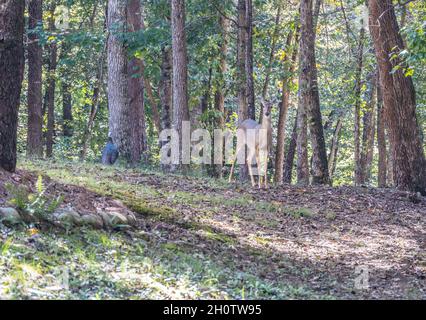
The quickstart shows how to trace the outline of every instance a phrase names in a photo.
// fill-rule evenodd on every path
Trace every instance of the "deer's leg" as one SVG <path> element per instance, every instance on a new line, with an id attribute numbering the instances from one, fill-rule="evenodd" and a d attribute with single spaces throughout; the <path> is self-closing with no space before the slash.
<path id="1" fill-rule="evenodd" d="M 263 180 L 263 168 L 261 160 L 259 153 L 256 153 L 256 160 L 258 172 L 258 186 L 260 190 L 262 188 Z"/>
<path id="2" fill-rule="evenodd" d="M 251 152 L 247 158 L 247 164 L 251 181 L 253 188 L 255 185 L 255 181 L 253 173 L 252 162 L 253 158 L 254 158 L 252 153 Z"/>
<path id="3" fill-rule="evenodd" d="M 265 165 L 264 180 L 265 188 L 268 188 L 268 160 L 269 162 L 268 157 L 267 155 L 265 161 Z"/>

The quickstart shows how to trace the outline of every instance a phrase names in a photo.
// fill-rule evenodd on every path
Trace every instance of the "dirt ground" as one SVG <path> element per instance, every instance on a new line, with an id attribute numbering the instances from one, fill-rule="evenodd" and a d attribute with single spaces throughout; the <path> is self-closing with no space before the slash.
<path id="1" fill-rule="evenodd" d="M 236 184 L 218 183 L 206 179 L 175 176 L 119 170 L 93 176 L 93 170 L 69 167 L 57 168 L 70 175 L 64 177 L 44 169 L 50 192 L 65 195 L 65 204 L 70 204 L 80 211 L 95 211 L 109 206 L 124 206 L 123 196 L 115 197 L 114 185 L 123 186 L 132 199 L 141 199 L 148 208 L 155 208 L 152 215 L 135 211 L 138 221 L 137 228 L 127 233 L 136 239 L 142 234 L 159 234 L 162 241 L 205 254 L 224 266 L 231 264 L 241 271 L 248 272 L 275 283 L 284 283 L 296 286 L 302 285 L 321 296 L 342 299 L 426 299 L 426 199 L 404 192 L 387 189 L 340 187 L 308 187 L 282 186 L 261 190 Z M 9 182 L 33 186 L 37 175 L 21 169 L 15 174 L 0 172 L 0 205 L 4 204 L 8 196 L 3 183 Z M 96 181 L 97 187 L 85 185 L 87 177 Z"/>

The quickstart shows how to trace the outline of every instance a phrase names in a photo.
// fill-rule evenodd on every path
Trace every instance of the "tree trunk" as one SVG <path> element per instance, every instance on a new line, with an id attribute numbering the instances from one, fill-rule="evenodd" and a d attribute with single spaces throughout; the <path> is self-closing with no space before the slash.
<path id="1" fill-rule="evenodd" d="M 72 137 L 73 133 L 72 123 L 73 119 L 72 114 L 72 98 L 70 90 L 70 86 L 68 82 L 64 79 L 63 78 L 62 87 L 62 93 L 63 115 L 63 136 L 66 137 Z"/>
<path id="2" fill-rule="evenodd" d="M 247 29 L 246 34 L 247 38 L 246 45 L 246 68 L 247 90 L 248 116 L 248 118 L 255 120 L 256 116 L 255 99 L 254 77 L 253 46 L 253 7 L 252 0 L 246 0 L 246 25 Z"/>
<path id="3" fill-rule="evenodd" d="M 43 143 L 42 126 L 43 122 L 42 109 L 42 63 L 43 65 L 42 56 L 43 51 L 39 41 L 38 31 L 40 33 L 42 26 L 42 0 L 30 0 L 28 6 L 29 15 L 28 30 L 28 114 L 27 149 L 27 155 L 30 157 L 43 157 Z"/>
<path id="4" fill-rule="evenodd" d="M 161 132 L 161 122 L 160 115 L 158 107 L 158 104 L 154 96 L 153 89 L 152 91 L 152 86 L 148 78 L 144 76 L 144 86 L 146 90 L 148 100 L 151 105 L 152 114 L 153 118 L 153 122 L 158 134 Z"/>
<path id="5" fill-rule="evenodd" d="M 238 102 L 238 120 L 240 124 L 248 118 L 247 85 L 246 62 L 247 40 L 246 4 L 246 0 L 238 0 L 238 29 L 237 52 L 237 80 Z"/>
<path id="6" fill-rule="evenodd" d="M 337 157 L 339 146 L 340 139 L 340 135 L 343 124 L 342 117 L 339 117 L 337 121 L 333 136 L 332 142 L 330 147 L 330 151 L 328 160 L 330 179 L 331 183 L 335 172 L 337 161 Z"/>
<path id="7" fill-rule="evenodd" d="M 218 82 L 216 86 L 214 105 L 215 110 L 220 113 L 219 117 L 217 119 L 217 129 L 224 129 L 225 123 L 225 77 L 227 70 L 227 62 L 226 58 L 228 49 L 228 32 L 229 24 L 227 19 L 221 15 L 219 17 L 219 23 L 221 31 L 220 55 L 219 62 L 218 78 L 219 78 Z M 217 177 L 222 178 L 223 176 L 223 164 L 215 165 L 215 172 Z"/>
<path id="8" fill-rule="evenodd" d="M 290 96 L 290 89 L 289 85 L 292 81 L 297 57 L 297 51 L 296 47 L 298 42 L 296 37 L 295 45 L 293 49 L 291 48 L 292 44 L 293 35 L 293 31 L 290 31 L 286 43 L 286 50 L 287 54 L 283 62 L 284 68 L 284 77 L 282 81 L 282 96 L 280 106 L 279 120 L 278 122 L 277 145 L 275 161 L 275 175 L 274 179 L 276 184 L 282 184 L 283 182 L 284 156 L 285 142 L 285 133 Z M 289 52 L 290 54 L 292 50 L 293 52 L 290 58 Z"/>
<path id="9" fill-rule="evenodd" d="M 374 148 L 376 116 L 376 109 L 377 101 L 376 97 L 377 90 L 376 88 L 377 78 L 375 73 L 369 76 L 370 89 L 369 92 L 369 101 L 363 117 L 363 126 L 362 143 L 360 163 L 361 173 L 361 184 L 365 185 L 369 183 L 371 178 L 371 168 L 373 157 Z"/>
<path id="10" fill-rule="evenodd" d="M 277 12 L 275 20 L 275 25 L 273 33 L 271 39 L 271 46 L 268 64 L 265 74 L 265 79 L 262 92 L 262 96 L 265 101 L 267 98 L 268 91 L 270 80 L 270 76 L 272 71 L 272 67 L 274 60 L 276 49 L 276 44 L 279 36 L 280 26 L 281 17 L 282 5 L 280 2 L 278 5 Z M 261 123 L 263 114 L 262 110 L 261 110 L 259 119 L 259 123 Z"/>
<path id="11" fill-rule="evenodd" d="M 177 132 L 179 136 L 181 144 L 181 168 L 186 171 L 190 156 L 187 150 L 183 150 L 184 141 L 185 137 L 183 137 L 183 121 L 189 121 L 190 119 L 188 105 L 188 70 L 187 72 L 188 64 L 186 39 L 185 26 L 185 0 L 172 0 L 172 44 L 173 66 L 173 120 L 173 127 Z"/>
<path id="12" fill-rule="evenodd" d="M 161 108 L 161 131 L 167 129 L 171 129 L 172 99 L 172 55 L 170 47 L 163 47 L 162 50 L 161 77 L 159 87 L 159 93 Z M 163 172 L 167 172 L 171 170 L 169 165 L 161 164 Z M 169 141 L 159 141 L 160 148 Z"/>
<path id="13" fill-rule="evenodd" d="M 160 83 L 160 101 L 162 109 L 161 122 L 161 130 L 169 129 L 171 128 L 172 98 L 172 62 L 171 51 L 169 47 L 163 47 L 162 50 L 161 78 Z"/>
<path id="14" fill-rule="evenodd" d="M 134 126 L 132 141 L 134 148 L 132 157 L 134 162 L 140 161 L 142 152 L 147 151 L 147 143 L 145 117 L 144 102 L 143 64 L 142 60 L 135 57 L 131 57 L 128 62 L 127 68 L 128 86 L 128 91 L 129 107 L 131 111 L 136 119 Z M 142 20 L 140 0 L 128 0 L 127 7 L 127 24 L 129 32 L 139 32 L 142 28 Z"/>
<path id="15" fill-rule="evenodd" d="M 378 79 L 377 80 L 377 134 L 378 156 L 378 188 L 385 188 L 387 184 L 387 149 L 386 144 L 385 123 L 383 105 L 383 100 L 380 85 L 380 78 L 377 74 Z"/>
<path id="16" fill-rule="evenodd" d="M 394 71 L 395 66 L 401 63 L 400 58 L 390 59 L 392 53 L 398 52 L 404 48 L 394 10 L 392 0 L 369 0 L 370 20 L 370 30 L 374 44 L 379 69 L 385 114 L 392 150 L 394 180 L 397 188 L 404 190 L 419 192 L 426 195 L 426 161 L 420 135 L 421 129 L 417 120 L 416 111 L 415 91 L 412 78 L 405 76 L 403 68 Z"/>
<path id="17" fill-rule="evenodd" d="M 293 171 L 295 154 L 296 153 L 297 137 L 297 133 L 298 117 L 296 113 L 295 123 L 294 124 L 292 133 L 289 145 L 287 150 L 287 154 L 284 165 L 283 182 L 286 183 L 291 184 L 292 180 Z"/>
<path id="18" fill-rule="evenodd" d="M 121 155 L 129 164 L 134 165 L 140 160 L 141 150 L 141 141 L 134 136 L 139 134 L 139 114 L 134 115 L 135 110 L 131 110 L 128 84 L 128 58 L 126 48 L 121 38 L 121 34 L 128 30 L 126 18 L 127 14 L 127 5 L 126 1 L 118 0 L 109 0 L 108 5 L 108 28 L 109 32 L 108 43 L 108 92 L 109 114 L 109 123 L 110 135 L 117 146 Z"/>
<path id="19" fill-rule="evenodd" d="M 320 109 L 315 51 L 315 33 L 313 29 L 313 15 L 312 0 L 301 0 L 301 30 L 300 53 L 299 102 L 306 110 L 306 114 L 310 132 L 313 155 L 312 168 L 313 184 L 329 184 L 328 161 L 323 130 L 322 117 Z"/>
<path id="20" fill-rule="evenodd" d="M 99 64 L 97 69 L 96 82 L 93 92 L 91 109 L 88 121 L 83 135 L 82 142 L 82 148 L 80 154 L 80 159 L 82 162 L 86 158 L 88 145 L 90 141 L 91 137 L 92 130 L 94 125 L 95 119 L 99 109 L 99 97 L 104 80 L 104 65 L 106 57 L 107 51 L 107 44 L 108 40 L 106 40 L 104 47 L 99 59 Z"/>
<path id="21" fill-rule="evenodd" d="M 354 121 L 354 157 L 355 171 L 354 173 L 355 177 L 354 181 L 356 186 L 362 185 L 362 177 L 361 158 L 360 154 L 361 150 L 360 143 L 360 133 L 361 101 L 362 72 L 363 66 L 363 55 L 364 43 L 365 29 L 362 27 L 360 31 L 360 35 L 359 40 L 357 58 L 357 68 L 355 78 L 355 107 L 354 114 L 355 112 Z"/>
<path id="22" fill-rule="evenodd" d="M 20 101 L 20 96 L 23 77 L 24 61 L 23 36 L 24 30 L 24 16 L 25 2 L 20 0 L 1 1 L 0 10 L 0 168 L 12 172 L 16 170 L 17 148 L 17 136 L 18 112 Z"/>
<path id="23" fill-rule="evenodd" d="M 48 77 L 47 100 L 47 121 L 46 144 L 46 157 L 51 158 L 53 154 L 53 150 L 55 131 L 55 101 L 56 79 L 57 55 L 57 47 L 56 40 L 53 40 L 49 45 L 49 67 L 48 69 L 49 73 Z M 54 16 L 55 6 L 54 4 L 50 11 L 51 12 L 51 16 L 49 20 L 49 31 L 52 32 L 55 30 L 55 20 Z"/>

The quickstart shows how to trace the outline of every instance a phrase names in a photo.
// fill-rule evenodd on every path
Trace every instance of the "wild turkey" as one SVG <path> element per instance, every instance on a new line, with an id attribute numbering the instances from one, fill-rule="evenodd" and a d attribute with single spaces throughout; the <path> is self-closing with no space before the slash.
<path id="1" fill-rule="evenodd" d="M 108 142 L 102 153 L 102 163 L 105 165 L 114 165 L 118 158 L 119 154 L 117 146 L 114 144 L 113 139 L 109 136 L 108 141 Z"/>

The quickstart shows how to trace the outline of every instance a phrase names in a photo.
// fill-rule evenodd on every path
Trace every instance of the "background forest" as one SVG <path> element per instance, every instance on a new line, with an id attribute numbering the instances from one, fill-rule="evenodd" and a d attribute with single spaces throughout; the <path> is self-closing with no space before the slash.
<path id="1" fill-rule="evenodd" d="M 29 34 L 26 43 L 33 37 L 39 38 L 43 48 L 43 131 L 47 157 L 76 160 L 82 157 L 92 161 L 98 160 L 108 137 L 106 18 L 107 3 L 103 1 L 69 1 L 43 1 L 43 26 L 39 25 Z M 380 115 L 381 99 L 377 95 L 376 61 L 372 42 L 368 30 L 368 12 L 364 1 L 339 1 L 316 1 L 313 14 L 317 15 L 316 42 L 316 63 L 323 125 L 332 178 L 334 185 L 353 184 L 356 164 L 368 173 L 361 183 L 377 185 L 379 152 L 389 148 Z M 238 68 L 238 18 L 237 3 L 232 1 L 186 1 L 186 32 L 188 49 L 188 101 L 193 127 L 212 127 L 224 119 L 226 127 L 235 128 L 238 111 L 238 94 L 242 77 Z M 286 160 L 291 162 L 297 106 L 298 78 L 298 63 L 297 54 L 299 34 L 299 1 L 264 1 L 252 2 L 253 89 L 256 99 L 256 120 L 261 114 L 259 101 L 261 97 L 275 102 L 273 110 L 273 159 L 277 148 L 278 124 L 283 93 L 289 96 L 284 138 Z M 142 64 L 133 68 L 132 78 L 140 79 L 145 112 L 146 142 L 144 159 L 154 166 L 159 166 L 158 131 L 170 122 L 169 97 L 161 97 L 173 92 L 164 90 L 171 76 L 171 27 L 171 7 L 168 1 L 142 1 L 136 12 L 141 12 L 139 29 L 122 34 L 129 58 L 141 59 Z M 425 68 L 425 14 L 426 6 L 423 1 L 395 2 L 395 9 L 407 49 L 395 53 L 408 63 L 400 66 L 407 77 L 413 77 L 416 90 L 418 118 L 424 133 L 426 115 Z M 23 85 L 20 113 L 18 150 L 22 154 L 26 153 L 28 81 L 26 76 Z M 386 185 L 393 185 L 391 163 L 382 164 L 389 172 Z M 354 150 L 358 144 L 361 154 L 357 162 L 354 157 Z M 58 29 L 65 14 L 67 29 Z M 66 12 L 62 6 L 69 8 L 69 18 Z M 358 130 L 353 128 L 359 122 Z"/>

